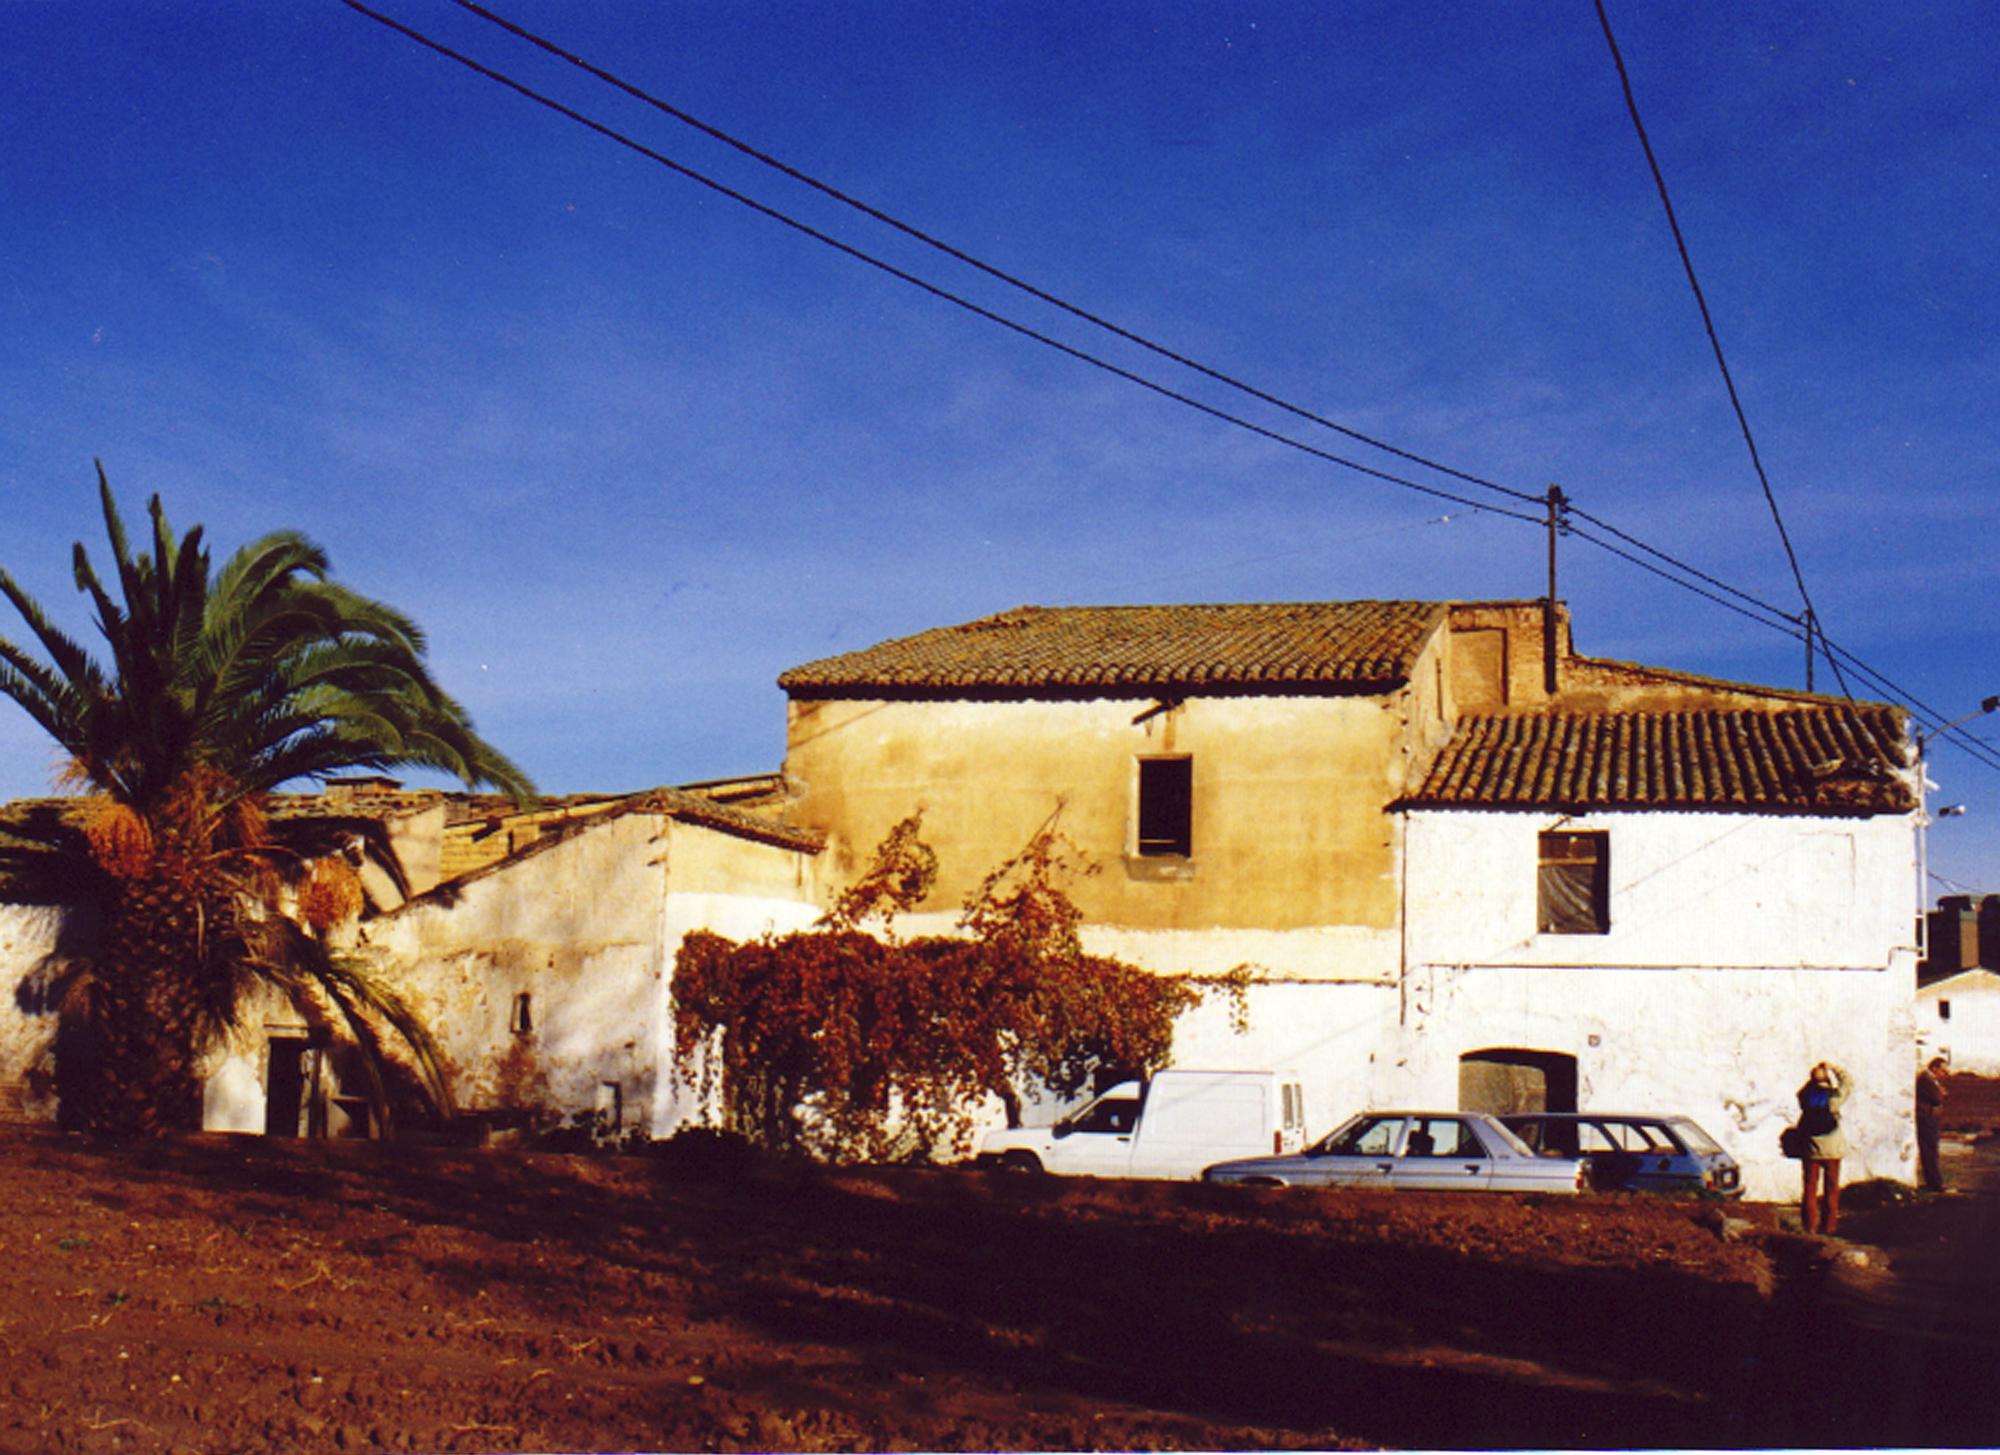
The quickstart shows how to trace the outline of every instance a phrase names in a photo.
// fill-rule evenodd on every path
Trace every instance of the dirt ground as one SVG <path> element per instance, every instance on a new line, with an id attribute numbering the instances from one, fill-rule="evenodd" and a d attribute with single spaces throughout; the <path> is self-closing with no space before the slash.
<path id="1" fill-rule="evenodd" d="M 825 1170 L 667 1147 L 639 1157 L 568 1157 L 211 1136 L 137 1147 L 99 1147 L 39 1131 L 0 1134 L 0 1451 L 735 1450 L 1841 1445 L 1876 1371 L 1912 1359 L 1906 1331 L 1860 1330 L 1841 1348 L 1852 1374 L 1830 1373 L 1813 1349 L 1827 1317 L 1816 1292 L 1833 1262 L 1825 1246 L 1777 1231 L 1775 1209 L 1733 1209 L 1726 1230 L 1714 1205 L 1678 1200 L 1338 1194 L 1061 1180 L 921 1169 Z M 1953 1427 L 1935 1407 L 1897 1443 L 1948 1443 Z"/>

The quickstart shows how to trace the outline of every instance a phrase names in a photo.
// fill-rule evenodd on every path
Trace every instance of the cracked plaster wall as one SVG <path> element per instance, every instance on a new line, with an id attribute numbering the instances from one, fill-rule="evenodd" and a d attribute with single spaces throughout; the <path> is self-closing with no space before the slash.
<path id="1" fill-rule="evenodd" d="M 630 813 L 362 924 L 354 950 L 406 996 L 430 1028 L 453 1073 L 453 1093 L 462 1111 L 538 1108 L 571 1115 L 598 1111 L 607 1085 L 618 1086 L 621 1117 L 627 1128 L 648 1109 L 654 1088 L 653 1028 L 662 996 L 657 936 L 668 875 L 660 860 L 662 819 Z M 517 998 L 527 994 L 530 1030 L 515 1030 Z"/>
<path id="2" fill-rule="evenodd" d="M 416 1003 L 455 1070 L 454 1091 L 463 1110 L 487 1111 L 532 1105 L 567 1116 L 599 1114 L 607 1107 L 606 1086 L 617 1086 L 622 1130 L 665 1135 L 687 1118 L 686 1093 L 673 1076 L 670 986 L 673 958 L 686 931 L 699 927 L 738 939 L 805 926 L 818 916 L 812 855 L 652 814 L 631 813 L 590 826 L 574 837 L 476 878 L 448 896 L 434 896 L 363 925 L 359 948 Z M 532 1029 L 515 1029 L 517 997 L 527 994 Z"/>
<path id="3" fill-rule="evenodd" d="M 1558 826 L 1556 814 L 1414 813 L 1407 837 L 1408 961 L 1402 1007 L 1377 1088 L 1383 1096 L 1448 1105 L 1456 1098 L 1459 1055 L 1492 1046 L 1554 1051 L 1577 1058 L 1580 1105 L 1609 1110 L 1683 1112 L 1694 1117 L 1743 1163 L 1750 1197 L 1795 1196 L 1798 1166 L 1778 1156 L 1778 1131 L 1796 1116 L 1795 1093 L 1815 1061 L 1833 1059 L 1857 1078 L 1843 1121 L 1853 1149 L 1842 1177 L 1910 1179 L 1914 1151 L 1912 1085 L 1916 1062 L 1911 829 L 1905 818 L 1837 819 L 1743 815 L 1603 814 L 1560 821 L 1565 830 L 1603 829 L 1610 834 L 1611 928 L 1606 935 L 1536 934 L 1537 832 Z"/>

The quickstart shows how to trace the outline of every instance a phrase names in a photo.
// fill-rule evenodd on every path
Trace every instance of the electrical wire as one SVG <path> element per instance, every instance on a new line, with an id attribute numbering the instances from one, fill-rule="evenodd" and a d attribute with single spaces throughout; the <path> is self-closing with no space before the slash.
<path id="1" fill-rule="evenodd" d="M 1475 509 L 1540 524 L 1538 517 L 1408 479 L 1317 447 L 1207 403 L 1028 326 L 933 283 L 759 201 L 361 3 L 361 0 L 341 0 L 342 4 L 442 56 L 710 190 L 936 298 L 1093 367 L 1218 420 L 1290 448 L 1387 483 Z"/>
<path id="2" fill-rule="evenodd" d="M 1844 660 L 1857 675 L 1891 698 L 1904 704 L 1914 717 L 1927 719 L 1937 737 L 1958 747 L 1970 756 L 1988 766 L 2000 769 L 2000 750 L 1966 730 L 1965 726 L 1920 699 L 1896 682 L 1822 635 L 1821 642 L 1828 652 Z"/>
<path id="3" fill-rule="evenodd" d="M 1802 616 L 1782 609 L 1711 575 L 1690 564 L 1635 537 L 1571 502 L 1566 513 L 1587 521 L 1629 545 L 1746 603 L 1801 628 L 1805 625 Z"/>
<path id="4" fill-rule="evenodd" d="M 973 255 L 754 146 L 513 21 L 472 0 L 453 0 L 459 7 L 684 124 L 778 172 L 975 269 L 1116 336 L 1275 407 L 1383 451 L 1457 479 L 1499 492 L 1524 503 L 1540 505 L 1541 498 L 1406 450 L 1305 409 L 1123 327 Z M 1569 511 L 1661 562 L 1757 609 L 1796 625 L 1804 623 L 1799 615 L 1787 612 L 1642 541 L 1597 516 L 1571 505 Z M 1594 543 L 1646 569 L 1655 569 L 1593 538 Z M 1810 643 L 1812 632 L 1789 633 Z M 1708 599 L 1726 605 L 1708 591 L 1697 591 Z M 1653 572 L 1674 581 L 1666 571 Z"/>
<path id="5" fill-rule="evenodd" d="M 1818 617 L 1752 433 L 1746 413 L 1728 367 L 1711 312 L 1699 281 L 1660 166 L 1643 124 L 1627 68 L 1613 32 L 1603 0 L 1593 1 L 1618 74 L 1628 111 L 1652 175 L 1729 398 L 1803 604 L 1810 664 L 1811 636 L 1817 628 Z M 1845 695 L 1849 695 L 1836 658 L 1830 651 L 1826 657 Z"/>
<path id="6" fill-rule="evenodd" d="M 1598 538 L 1577 526 L 1569 526 L 1567 532 L 1572 538 L 1584 541 L 1632 565 L 1681 587 L 1723 608 L 1797 640 L 1805 641 L 1804 625 L 1794 618 L 1729 587 L 1724 588 L 1777 618 L 1773 620 L 1716 592 L 1674 575 L 1667 569 L 1607 541 Z M 1696 572 L 1702 581 L 1713 579 Z"/>
<path id="7" fill-rule="evenodd" d="M 1369 435 L 1297 405 L 1122 326 L 985 261 L 738 138 L 499 15 L 474 0 L 452 0 L 458 6 L 709 137 L 949 257 L 1117 337 L 1276 408 L 1404 460 L 1525 503 L 1540 505 L 1540 496 L 1463 471 Z"/>
<path id="8" fill-rule="evenodd" d="M 1221 409 L 1018 322 L 821 231 L 712 178 L 355 0 L 340 0 L 345 6 L 418 44 L 722 196 L 958 308 L 1177 403 L 1281 445 L 1393 485 L 1540 528 L 1544 517 L 1456 494 L 1333 453 Z M 1937 726 L 1940 735 L 1988 766 L 2000 768 L 2000 752 L 1963 730 L 1820 632 L 1788 539 L 1785 547 L 1806 608 L 1803 616 L 1787 612 L 1713 576 L 1568 503 L 1561 526 L 1570 535 L 1760 625 L 1809 644 L 1815 634 L 1838 678 L 1842 661 Z M 771 158 L 510 23 L 468 0 L 454 2 L 727 144 L 947 254 L 1111 333 L 1294 415 L 1450 477 L 1538 507 L 1544 499 L 1441 464 L 1339 425 L 1139 336 L 999 270 Z M 1635 549 L 1627 550 L 1568 522 L 1570 514 L 1586 521 Z M 1776 516 L 1776 504 L 1766 481 L 1766 495 Z"/>

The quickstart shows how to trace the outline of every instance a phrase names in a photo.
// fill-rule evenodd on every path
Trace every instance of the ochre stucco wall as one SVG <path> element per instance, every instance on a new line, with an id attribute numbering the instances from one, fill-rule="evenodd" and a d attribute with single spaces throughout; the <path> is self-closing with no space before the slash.
<path id="1" fill-rule="evenodd" d="M 1141 930 L 1294 929 L 1332 925 L 1387 930 L 1397 914 L 1395 823 L 1382 809 L 1402 786 L 1405 693 L 1389 697 L 1197 697 L 1135 723 L 1155 700 L 956 702 L 794 701 L 786 769 L 794 821 L 829 834 L 832 878 L 845 881 L 860 873 L 890 826 L 919 807 L 925 810 L 924 837 L 938 853 L 941 875 L 927 909 L 952 911 L 989 871 L 1019 851 L 1061 805 L 1057 826 L 1100 870 L 1067 886 L 1089 923 Z M 1193 756 L 1192 854 L 1186 863 L 1135 855 L 1137 761 L 1179 753 Z"/>

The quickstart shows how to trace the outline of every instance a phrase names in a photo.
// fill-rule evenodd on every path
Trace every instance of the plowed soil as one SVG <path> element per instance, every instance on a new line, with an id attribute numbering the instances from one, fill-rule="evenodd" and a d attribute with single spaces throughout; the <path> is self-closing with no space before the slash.
<path id="1" fill-rule="evenodd" d="M 838 1171 L 682 1149 L 614 1159 L 216 1137 L 119 1148 L 20 1130 L 0 1134 L 0 1451 L 987 1449 L 1741 1445 L 1829 1438 L 1788 1388 L 1812 1324 L 1795 1290 L 1824 1259 L 1814 1244 L 1774 1231 L 1772 1209 L 1730 1210 L 1751 1221 L 1725 1229 L 1716 1207 L 1674 1200 L 1314 1193 L 1151 1184 L 1099 1184 L 932 1169 Z"/>

